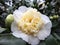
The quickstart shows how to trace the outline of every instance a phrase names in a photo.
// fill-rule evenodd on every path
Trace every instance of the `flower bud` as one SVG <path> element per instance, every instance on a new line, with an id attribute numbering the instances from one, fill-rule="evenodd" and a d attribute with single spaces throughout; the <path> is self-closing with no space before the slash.
<path id="1" fill-rule="evenodd" d="M 10 14 L 6 17 L 5 22 L 6 26 L 10 27 L 10 26 L 14 19 L 12 14 Z"/>
<path id="2" fill-rule="evenodd" d="M 53 19 L 53 17 L 51 16 L 48 18 Z"/>
<path id="3" fill-rule="evenodd" d="M 52 17 L 55 19 L 57 19 L 57 16 L 55 15 Z"/>
<path id="4" fill-rule="evenodd" d="M 59 15 L 55 15 L 57 16 L 58 19 L 59 17 Z"/>

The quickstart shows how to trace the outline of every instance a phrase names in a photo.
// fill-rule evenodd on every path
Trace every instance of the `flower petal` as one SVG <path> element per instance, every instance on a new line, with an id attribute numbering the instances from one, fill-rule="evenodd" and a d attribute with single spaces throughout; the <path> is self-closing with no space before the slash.
<path id="1" fill-rule="evenodd" d="M 43 19 L 45 24 L 48 24 L 46 23 L 51 22 L 49 18 L 48 17 L 48 16 L 41 14 L 41 18 Z"/>
<path id="2" fill-rule="evenodd" d="M 29 9 L 25 6 L 20 6 L 18 9 L 13 12 L 14 19 L 17 23 L 23 15 L 23 13 L 27 11 Z"/>
<path id="3" fill-rule="evenodd" d="M 14 21 L 11 26 L 11 30 L 13 35 L 14 36 L 18 38 L 22 38 L 24 41 L 28 42 L 28 35 L 27 35 L 23 33 L 19 30 L 18 29 Z"/>
<path id="4" fill-rule="evenodd" d="M 14 18 L 15 21 L 18 22 L 22 16 L 22 14 L 19 10 L 15 10 L 13 14 Z"/>
<path id="5" fill-rule="evenodd" d="M 22 39 L 30 44 L 35 45 L 37 45 L 39 43 L 39 39 L 37 37 L 29 36 L 23 33 L 19 30 L 18 29 L 14 21 L 11 26 L 11 30 L 13 35 L 14 36 L 18 38 L 22 38 Z"/>
<path id="6" fill-rule="evenodd" d="M 23 13 L 27 11 L 27 7 L 25 6 L 20 6 L 18 9 L 19 11 Z"/>
<path id="7" fill-rule="evenodd" d="M 48 17 L 44 15 L 41 15 L 41 17 L 43 20 L 45 25 L 43 27 L 39 32 L 38 35 L 37 35 L 40 40 L 44 40 L 46 37 L 50 35 L 52 24 Z"/>
<path id="8" fill-rule="evenodd" d="M 51 30 L 42 29 L 42 31 L 41 29 L 37 36 L 40 40 L 45 40 L 43 39 L 47 38 L 48 35 L 49 37 Z"/>
<path id="9" fill-rule="evenodd" d="M 28 43 L 32 45 L 37 45 L 39 43 L 39 39 L 37 37 L 29 36 L 29 42 Z"/>
<path id="10" fill-rule="evenodd" d="M 41 17 L 44 22 L 46 30 L 47 29 L 48 29 L 52 27 L 52 23 L 49 18 L 45 15 L 42 14 Z"/>

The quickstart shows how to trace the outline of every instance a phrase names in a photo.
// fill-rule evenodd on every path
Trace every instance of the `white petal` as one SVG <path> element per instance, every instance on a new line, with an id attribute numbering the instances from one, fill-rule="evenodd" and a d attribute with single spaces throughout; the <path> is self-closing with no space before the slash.
<path id="1" fill-rule="evenodd" d="M 23 13 L 27 11 L 27 7 L 26 6 L 22 6 L 17 9 Z"/>
<path id="2" fill-rule="evenodd" d="M 13 14 L 14 18 L 15 21 L 18 22 L 22 16 L 22 14 L 19 10 L 15 10 Z"/>
<path id="3" fill-rule="evenodd" d="M 23 6 L 22 6 L 17 9 L 19 10 L 15 10 L 13 13 L 14 19 L 17 23 L 19 21 L 23 14 L 23 13 L 27 11 L 27 7 Z"/>
<path id="4" fill-rule="evenodd" d="M 50 28 L 51 26 L 52 28 L 52 24 L 49 18 L 45 15 L 41 14 L 41 18 L 43 19 L 45 25 L 46 24 L 48 23 Z"/>
<path id="5" fill-rule="evenodd" d="M 13 35 L 14 36 L 18 38 L 22 38 L 24 41 L 28 42 L 28 35 L 27 35 L 23 33 L 19 30 L 18 29 L 14 21 L 11 26 L 11 30 Z"/>
<path id="6" fill-rule="evenodd" d="M 48 17 L 44 15 L 42 15 L 42 18 L 45 24 L 41 30 L 39 31 L 38 35 L 37 35 L 40 40 L 43 40 L 48 37 L 46 36 L 49 36 L 51 31 L 52 24 Z"/>
<path id="7" fill-rule="evenodd" d="M 27 42 L 28 42 L 28 36 L 27 35 L 23 33 L 14 32 L 12 33 L 15 37 L 20 38 Z"/>
<path id="8" fill-rule="evenodd" d="M 19 30 L 18 29 L 14 21 L 11 26 L 11 30 L 13 35 L 14 36 L 18 38 L 21 38 L 25 41 L 32 45 L 37 45 L 39 43 L 39 39 L 37 37 L 29 36 L 23 33 Z"/>
<path id="9" fill-rule="evenodd" d="M 32 45 L 37 45 L 39 43 L 39 39 L 37 37 L 29 36 L 29 42 L 28 43 Z"/>
<path id="10" fill-rule="evenodd" d="M 48 35 L 49 37 L 51 30 L 49 29 L 50 30 L 43 29 L 41 30 L 40 31 L 37 36 L 39 36 L 37 37 L 41 40 L 45 40 L 45 37 L 46 39 Z"/>

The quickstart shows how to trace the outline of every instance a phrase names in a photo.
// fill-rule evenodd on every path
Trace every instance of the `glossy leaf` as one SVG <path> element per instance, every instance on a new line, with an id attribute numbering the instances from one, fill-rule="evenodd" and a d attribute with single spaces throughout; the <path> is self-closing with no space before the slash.
<path id="1" fill-rule="evenodd" d="M 58 45 L 58 44 L 55 38 L 51 35 L 46 39 L 45 43 L 46 41 L 46 45 Z"/>
<path id="2" fill-rule="evenodd" d="M 39 41 L 41 42 L 37 45 L 46 45 L 45 41 Z"/>
<path id="3" fill-rule="evenodd" d="M 6 30 L 5 28 L 1 28 L 0 26 L 0 33 L 1 33 Z"/>
<path id="4" fill-rule="evenodd" d="M 53 33 L 53 36 L 58 40 L 60 40 L 60 36 L 55 33 Z"/>
<path id="5" fill-rule="evenodd" d="M 0 34 L 0 45 L 26 45 L 26 42 L 21 39 L 19 39 L 15 37 L 10 34 Z"/>

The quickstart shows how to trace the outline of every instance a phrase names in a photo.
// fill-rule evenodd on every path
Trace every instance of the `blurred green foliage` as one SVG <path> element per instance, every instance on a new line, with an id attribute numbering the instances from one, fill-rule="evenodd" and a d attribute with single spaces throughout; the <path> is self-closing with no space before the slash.
<path id="1" fill-rule="evenodd" d="M 25 44 L 26 42 L 23 41 L 12 36 L 11 34 L 9 34 L 10 33 L 12 32 L 10 31 L 10 27 L 8 28 L 6 27 L 6 25 L 5 25 L 5 20 L 7 16 L 8 16 L 9 14 L 13 14 L 13 11 L 14 11 L 19 8 L 20 6 L 24 5 L 24 6 L 31 7 L 35 8 L 42 13 L 48 16 L 50 19 L 52 23 L 51 35 L 45 40 L 40 42 L 39 45 L 60 45 L 60 0 L 45 0 L 45 3 L 44 3 L 45 4 L 45 7 L 43 9 L 40 9 L 42 7 L 42 4 L 41 5 L 38 5 L 37 0 L 30 1 L 30 0 L 12 0 L 12 2 L 10 0 L 0 0 L 0 27 L 7 29 L 4 32 L 0 33 L 0 44 L 2 44 L 2 45 L 9 45 L 11 43 L 11 45 L 15 44 L 14 45 L 19 45 L 22 44 L 22 45 L 28 45 L 28 44 Z M 9 5 L 5 3 L 7 2 L 12 5 L 12 6 Z M 7 40 L 6 42 L 4 42 L 6 40 Z M 1 29 L 4 30 L 4 29 Z M 9 35 L 7 36 L 7 35 Z M 19 40 L 17 41 L 17 40 Z M 1 41 L 3 41 L 1 42 Z M 7 42 L 7 41 L 9 41 Z M 11 4 L 12 3 L 12 4 Z M 8 33 L 8 34 L 7 34 Z M 7 34 L 7 35 L 6 34 Z M 14 40 L 14 41 L 13 41 Z M 20 42 L 19 41 L 20 41 Z M 22 41 L 22 42 L 21 42 Z M 21 42 L 21 43 L 20 42 Z M 22 43 L 23 42 L 23 43 Z M 17 44 L 16 44 L 17 43 Z"/>

